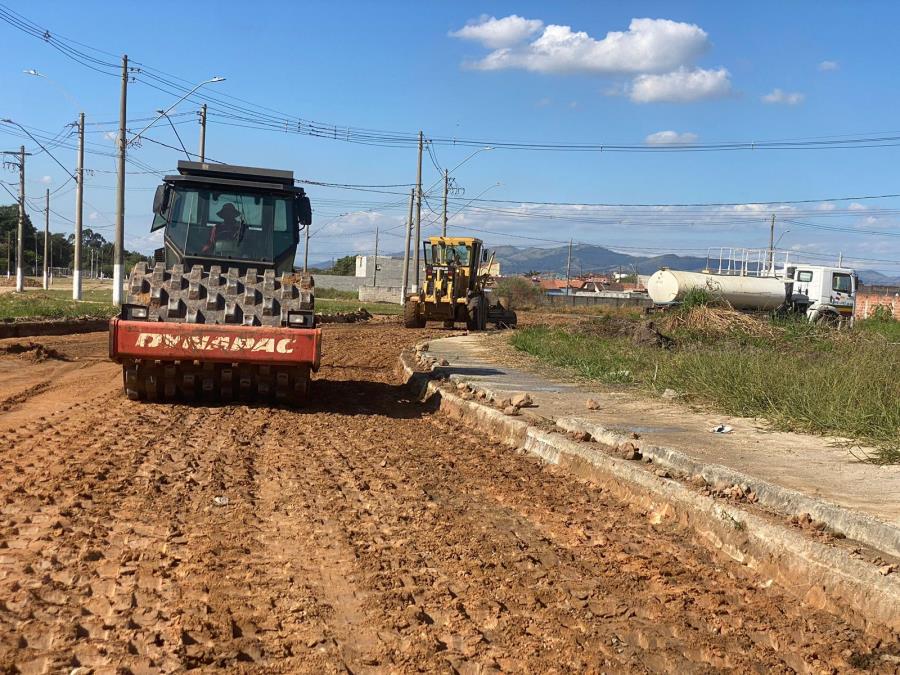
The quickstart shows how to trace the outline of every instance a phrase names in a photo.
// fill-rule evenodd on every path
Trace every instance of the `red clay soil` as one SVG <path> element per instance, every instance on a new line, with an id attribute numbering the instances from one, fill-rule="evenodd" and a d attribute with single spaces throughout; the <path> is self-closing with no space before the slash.
<path id="1" fill-rule="evenodd" d="M 241 405 L 201 406 L 135 403 L 124 398 L 119 368 L 105 360 L 106 334 L 34 339 L 68 359 L 33 360 L 5 349 L 0 354 L 0 666 L 6 672 L 169 672 L 192 668 L 262 673 L 459 671 L 590 672 L 851 672 L 860 668 L 892 673 L 900 663 L 900 649 L 812 607 L 800 604 L 744 567 L 717 556 L 670 524 L 655 525 L 590 484 L 494 443 L 409 397 L 395 370 L 399 350 L 441 330 L 408 331 L 393 322 L 326 327 L 324 364 L 307 408 L 298 411 Z"/>

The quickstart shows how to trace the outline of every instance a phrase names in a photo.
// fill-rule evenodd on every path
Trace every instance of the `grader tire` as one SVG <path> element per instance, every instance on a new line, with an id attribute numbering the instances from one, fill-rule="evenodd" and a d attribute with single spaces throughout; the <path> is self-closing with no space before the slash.
<path id="1" fill-rule="evenodd" d="M 425 325 L 425 320 L 423 316 L 418 313 L 418 303 L 414 301 L 408 301 L 404 306 L 404 312 L 403 316 L 404 320 L 404 327 L 410 329 L 423 328 Z"/>
<path id="2" fill-rule="evenodd" d="M 470 299 L 467 305 L 467 319 L 466 323 L 468 331 L 482 331 L 486 330 L 487 311 L 487 304 L 483 295 L 479 295 Z"/>

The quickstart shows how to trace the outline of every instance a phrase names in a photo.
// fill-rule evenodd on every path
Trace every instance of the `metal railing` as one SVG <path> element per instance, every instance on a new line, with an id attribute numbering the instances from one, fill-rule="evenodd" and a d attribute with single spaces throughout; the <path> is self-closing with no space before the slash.
<path id="1" fill-rule="evenodd" d="M 716 274 L 730 276 L 737 276 L 772 277 L 779 276 L 779 270 L 783 273 L 789 264 L 790 251 L 781 250 L 759 249 L 732 247 L 710 247 L 707 253 L 706 272 Z"/>

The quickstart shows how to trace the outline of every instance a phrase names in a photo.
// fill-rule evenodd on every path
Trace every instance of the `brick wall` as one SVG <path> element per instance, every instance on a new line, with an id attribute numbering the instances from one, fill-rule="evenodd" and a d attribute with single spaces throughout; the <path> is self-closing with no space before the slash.
<path id="1" fill-rule="evenodd" d="M 895 319 L 900 319 L 900 296 L 869 292 L 857 292 L 854 314 L 855 318 L 860 319 L 865 319 L 872 315 L 876 307 L 880 306 L 887 307 L 891 312 Z"/>

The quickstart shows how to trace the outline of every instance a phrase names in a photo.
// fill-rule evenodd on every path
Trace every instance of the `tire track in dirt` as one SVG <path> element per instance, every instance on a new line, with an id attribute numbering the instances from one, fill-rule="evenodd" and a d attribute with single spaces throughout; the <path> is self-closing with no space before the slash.
<path id="1" fill-rule="evenodd" d="M 126 401 L 117 391 L 94 396 L 0 434 L 0 568 L 0 666 L 25 672 L 60 671 L 83 665 L 97 671 L 168 672 L 194 668 L 249 672 L 483 671 L 488 670 L 647 672 L 773 671 L 848 672 L 861 665 L 888 673 L 897 663 L 878 658 L 897 651 L 834 617 L 793 601 L 745 568 L 717 557 L 679 530 L 651 523 L 583 481 L 485 440 L 477 432 L 410 400 L 393 373 L 399 348 L 437 333 L 379 325 L 326 327 L 326 360 L 308 407 L 300 411 L 241 406 L 151 405 Z"/>

